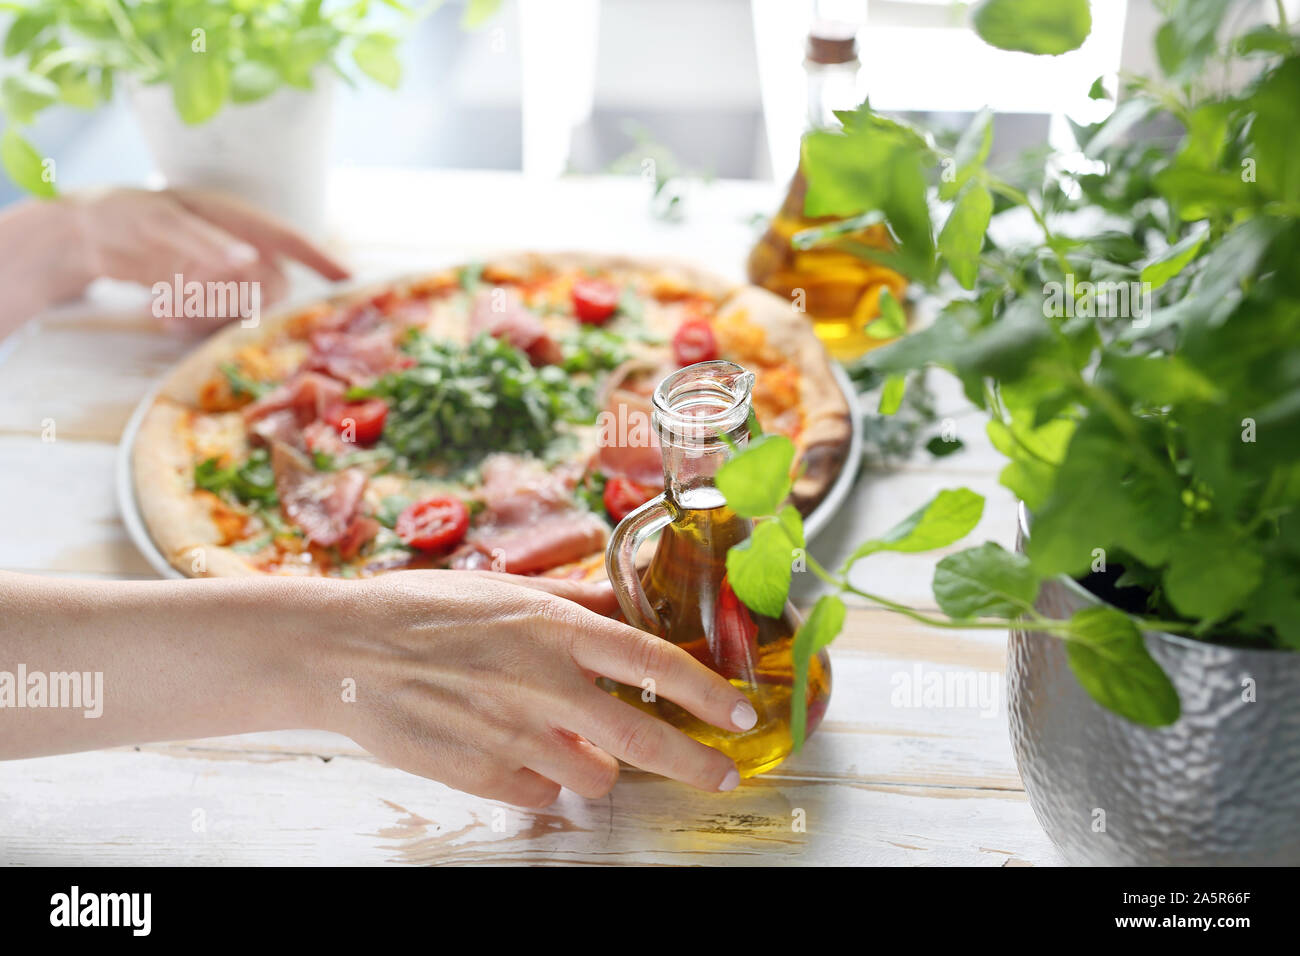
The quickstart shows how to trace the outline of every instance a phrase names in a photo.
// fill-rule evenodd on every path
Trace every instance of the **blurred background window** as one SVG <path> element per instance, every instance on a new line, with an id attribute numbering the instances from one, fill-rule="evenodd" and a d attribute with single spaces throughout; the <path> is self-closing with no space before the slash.
<path id="1" fill-rule="evenodd" d="M 1081 49 L 1059 57 L 1037 57 L 997 50 L 981 42 L 967 25 L 968 7 L 943 0 L 507 0 L 484 28 L 466 33 L 459 25 L 465 0 L 447 0 L 413 28 L 402 47 L 405 75 L 397 92 L 370 83 L 338 89 L 332 156 L 334 165 L 519 170 L 536 177 L 635 170 L 635 157 L 656 154 L 680 171 L 703 176 L 784 181 L 793 171 L 806 110 L 803 52 L 808 26 L 817 15 L 859 23 L 860 90 L 878 108 L 921 120 L 931 127 L 962 128 L 972 112 L 988 104 L 997 112 L 995 142 L 1001 156 L 1068 134 L 1061 115 L 1093 122 L 1112 106 L 1085 96 L 1094 79 L 1148 67 L 1156 14 L 1150 0 L 1093 0 L 1094 30 Z M 152 161 L 121 91 L 111 106 L 89 113 L 67 108 L 43 111 L 30 135 L 47 154 L 58 157 L 61 187 L 108 182 L 147 182 Z M 6 178 L 0 184 L 0 204 L 22 196 Z M 1259 17 L 1258 4 L 1242 0 L 1242 15 Z"/>

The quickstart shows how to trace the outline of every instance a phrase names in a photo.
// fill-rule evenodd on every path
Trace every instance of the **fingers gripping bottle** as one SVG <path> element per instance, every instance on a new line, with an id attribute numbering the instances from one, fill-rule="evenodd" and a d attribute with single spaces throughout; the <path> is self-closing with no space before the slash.
<path id="1" fill-rule="evenodd" d="M 733 733 L 711 726 L 655 693 L 655 688 L 606 684 L 617 697 L 662 719 L 696 739 L 729 755 L 745 778 L 780 765 L 792 749 L 790 700 L 793 680 L 793 639 L 801 620 L 789 601 L 778 618 L 754 613 L 739 600 L 727 579 L 726 556 L 728 549 L 750 537 L 753 522 L 730 511 L 714 480 L 718 470 L 747 440 L 753 374 L 729 361 L 711 361 L 688 366 L 665 378 L 654 394 L 653 424 L 662 449 L 666 491 L 623 519 L 615 529 L 607 553 L 607 569 L 627 622 L 679 646 L 746 693 L 759 718 L 750 732 Z M 824 649 L 811 659 L 807 694 L 807 730 L 810 735 L 826 711 L 831 684 L 829 660 Z M 648 567 L 638 572 L 636 558 L 643 544 L 656 532 L 660 535 Z"/>

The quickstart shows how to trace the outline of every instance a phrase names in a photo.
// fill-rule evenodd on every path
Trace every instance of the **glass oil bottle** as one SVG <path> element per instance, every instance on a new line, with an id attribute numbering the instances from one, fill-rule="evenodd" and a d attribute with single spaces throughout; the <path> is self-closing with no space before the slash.
<path id="1" fill-rule="evenodd" d="M 607 567 L 625 617 L 631 623 L 681 647 L 746 693 L 759 718 L 752 730 L 740 734 L 713 727 L 646 688 L 608 684 L 617 697 L 663 719 L 694 738 L 731 756 L 744 778 L 778 766 L 792 750 L 790 701 L 793 679 L 793 638 L 801 620 L 789 601 L 778 618 L 753 613 L 739 600 L 727 579 L 726 551 L 751 536 L 753 522 L 730 511 L 714 480 L 718 467 L 747 442 L 752 374 L 729 361 L 711 361 L 690 366 L 668 376 L 655 391 L 653 421 L 662 448 L 666 492 L 626 517 L 616 528 L 607 551 Z M 831 683 L 829 660 L 824 650 L 811 660 L 807 696 L 807 730 L 810 735 L 825 714 Z M 642 573 L 636 569 L 636 554 L 654 532 L 660 535 L 651 561 Z"/>
<path id="2" fill-rule="evenodd" d="M 803 306 L 830 355 L 844 362 L 890 340 L 867 336 L 865 326 L 879 316 L 879 296 L 886 287 L 901 304 L 907 283 L 903 276 L 894 270 L 850 253 L 827 247 L 796 249 L 792 243 L 796 233 L 836 221 L 831 217 L 809 217 L 803 212 L 807 183 L 801 164 L 793 177 L 781 207 L 750 254 L 747 266 L 749 281 L 793 302 L 802 289 Z M 853 26 L 829 21 L 817 21 L 809 34 L 804 65 L 808 79 L 808 131 L 838 128 L 835 110 L 850 110 L 858 106 L 857 76 L 860 69 Z M 890 248 L 890 238 L 884 224 L 876 224 L 845 235 L 860 245 L 883 250 Z"/>

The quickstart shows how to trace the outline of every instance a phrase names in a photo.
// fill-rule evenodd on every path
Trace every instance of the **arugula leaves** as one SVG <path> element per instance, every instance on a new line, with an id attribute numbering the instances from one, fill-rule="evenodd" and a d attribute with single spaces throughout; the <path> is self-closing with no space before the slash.
<path id="1" fill-rule="evenodd" d="M 503 341 L 484 334 L 466 345 L 440 341 L 415 331 L 403 348 L 416 361 L 412 367 L 386 375 L 371 386 L 349 390 L 349 398 L 381 397 L 390 405 L 381 444 L 414 466 L 436 461 L 448 465 L 466 465 L 493 451 L 542 454 L 554 443 L 564 423 L 590 421 L 594 415 L 592 386 L 573 381 L 563 369 L 555 366 L 533 367 L 524 353 Z"/>
<path id="2" fill-rule="evenodd" d="M 566 372 L 575 373 L 608 371 L 618 367 L 630 357 L 626 338 L 618 332 L 599 326 L 582 323 L 561 341 L 563 356 L 561 366 Z"/>
<path id="3" fill-rule="evenodd" d="M 244 462 L 220 468 L 217 458 L 209 458 L 195 466 L 194 479 L 196 487 L 218 494 L 227 494 L 242 503 L 278 504 L 278 497 L 268 452 L 264 448 L 254 450 Z"/>
<path id="4" fill-rule="evenodd" d="M 575 497 L 589 510 L 605 519 L 610 521 L 610 517 L 604 504 L 604 492 L 609 479 L 602 471 L 595 469 L 590 469 L 584 475 L 582 479 L 575 488 Z"/>
<path id="5" fill-rule="evenodd" d="M 220 370 L 226 379 L 233 393 L 237 395 L 243 395 L 253 399 L 260 398 L 275 387 L 267 383 L 255 381 L 244 374 L 234 362 L 228 362 L 221 365 Z"/>

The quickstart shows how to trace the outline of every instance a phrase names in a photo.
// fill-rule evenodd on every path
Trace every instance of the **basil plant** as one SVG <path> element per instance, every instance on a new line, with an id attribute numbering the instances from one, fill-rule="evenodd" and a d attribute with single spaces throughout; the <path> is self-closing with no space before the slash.
<path id="1" fill-rule="evenodd" d="M 940 559 L 931 585 L 939 614 L 903 606 L 865 585 L 878 554 L 946 549 L 971 533 L 982 514 L 983 498 L 968 489 L 947 489 L 880 538 L 862 543 L 839 569 L 807 563 L 829 586 L 796 638 L 796 705 L 810 656 L 840 632 L 848 594 L 938 628 L 1031 629 L 1062 639 L 1075 677 L 1099 704 L 1142 725 L 1167 726 L 1181 713 L 1177 692 L 1144 645 L 1143 630 L 1234 646 L 1300 652 L 1300 248 L 1300 42 L 1279 6 L 1278 24 L 1256 27 L 1219 45 L 1219 28 L 1233 26 L 1229 0 L 1164 0 L 1167 18 L 1155 36 L 1159 76 L 1124 78 L 1118 91 L 1097 80 L 1088 95 L 1118 101 L 1106 121 L 1073 127 L 1078 147 L 1071 163 L 1045 164 L 1046 155 L 991 166 L 992 124 L 985 112 L 947 149 L 934 136 L 863 107 L 842 115 L 843 128 L 805 138 L 806 213 L 839 220 L 795 238 L 805 246 L 826 244 L 892 265 L 929 298 L 933 321 L 865 357 L 863 364 L 883 381 L 881 413 L 895 409 L 913 377 L 932 367 L 957 376 L 970 400 L 988 414 L 988 438 L 1007 461 L 999 479 L 1033 514 L 1024 554 L 983 542 Z M 780 505 L 793 450 L 770 436 L 735 458 L 718 484 L 736 489 L 736 506 L 757 520 L 754 538 L 728 555 L 736 595 L 761 614 L 784 599 L 790 584 L 790 549 L 803 546 L 799 517 Z M 1083 0 L 985 0 L 972 13 L 977 31 L 996 46 L 1050 54 L 1081 44 L 1091 22 Z M 1102 600 L 1067 619 L 1049 619 L 1034 607 L 1043 582 L 1060 576 L 1076 579 Z M 853 223 L 884 220 L 893 246 L 885 253 L 853 243 Z M 1034 227 L 1024 241 L 994 240 L 989 227 L 1006 214 Z M 900 326 L 898 304 L 885 302 L 878 322 Z M 1224 76 L 1254 73 L 1241 89 L 1225 89 Z M 773 489 L 758 500 L 741 487 Z"/>
<path id="2" fill-rule="evenodd" d="M 228 104 L 256 103 L 283 87 L 310 90 L 320 69 L 329 69 L 351 83 L 358 74 L 390 88 L 397 88 L 402 75 L 397 30 L 438 5 L 438 0 L 420 7 L 398 0 L 28 0 L 0 4 L 14 15 L 4 39 L 4 56 L 22 67 L 8 72 L 0 87 L 0 105 L 8 124 L 0 146 L 0 158 L 9 177 L 28 192 L 48 198 L 56 192 L 40 154 L 23 133 L 44 109 L 59 104 L 90 110 L 112 98 L 117 79 L 127 74 L 143 84 L 170 84 L 176 109 L 185 124 L 198 125 L 209 120 Z M 461 21 L 466 28 L 479 26 L 494 14 L 501 0 L 470 0 Z"/>

